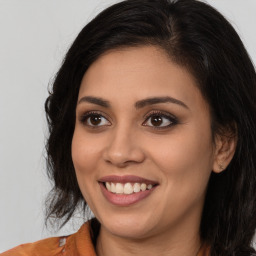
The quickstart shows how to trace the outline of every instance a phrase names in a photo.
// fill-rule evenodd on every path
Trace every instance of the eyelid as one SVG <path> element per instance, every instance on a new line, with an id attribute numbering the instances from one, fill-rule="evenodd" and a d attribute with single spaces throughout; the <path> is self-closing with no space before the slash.
<path id="1" fill-rule="evenodd" d="M 160 130 L 161 129 L 166 129 L 177 124 L 178 123 L 178 119 L 172 114 L 168 112 L 160 110 L 153 110 L 144 115 L 144 117 L 142 117 L 146 120 L 141 124 L 144 126 L 150 127 L 151 128 Z M 78 118 L 81 123 L 86 126 L 93 129 L 95 128 L 99 128 L 108 126 L 112 125 L 112 121 L 110 117 L 105 113 L 101 111 L 95 110 L 89 110 L 91 111 L 87 111 L 80 115 L 79 114 L 79 118 Z M 169 125 L 163 126 L 154 126 L 144 124 L 152 117 L 157 115 L 160 116 L 161 116 L 167 119 L 169 119 L 170 123 Z M 93 114 L 101 116 L 109 122 L 109 124 L 95 126 L 86 124 L 85 120 L 91 116 L 91 115 L 95 115 Z"/>
<path id="2" fill-rule="evenodd" d="M 101 111 L 91 110 L 92 111 L 87 111 L 82 114 L 79 116 L 79 120 L 82 124 L 88 126 L 86 127 L 94 128 L 98 128 L 111 125 L 112 124 L 111 119 L 107 114 Z M 110 123 L 109 125 L 105 125 L 93 126 L 85 124 L 85 120 L 91 116 L 93 115 L 97 115 L 101 116 L 105 119 Z"/>
<path id="3" fill-rule="evenodd" d="M 178 122 L 178 121 L 177 117 L 176 117 L 170 113 L 165 111 L 157 110 L 153 110 L 151 111 L 144 116 L 145 121 L 144 121 L 142 125 L 145 126 L 146 126 L 156 129 L 163 129 L 168 128 L 172 126 L 177 124 Z M 149 126 L 144 124 L 153 116 L 157 116 L 155 115 L 163 116 L 165 118 L 169 119 L 171 123 L 172 124 L 170 124 L 166 126 L 158 126 L 160 127 L 154 126 Z"/>
<path id="4" fill-rule="evenodd" d="M 146 119 L 152 116 L 153 115 L 160 115 L 168 117 L 175 119 L 177 119 L 174 115 L 168 112 L 160 110 L 151 110 L 151 111 L 144 115 L 144 119 Z"/>

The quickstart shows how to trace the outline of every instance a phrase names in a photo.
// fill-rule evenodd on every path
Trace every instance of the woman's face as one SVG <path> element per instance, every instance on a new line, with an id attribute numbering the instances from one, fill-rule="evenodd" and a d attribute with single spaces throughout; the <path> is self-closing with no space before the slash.
<path id="1" fill-rule="evenodd" d="M 177 232 L 184 235 L 191 230 L 198 232 L 207 184 L 215 159 L 215 150 L 212 138 L 210 115 L 208 105 L 202 96 L 192 75 L 183 68 L 173 63 L 162 50 L 152 46 L 144 46 L 111 51 L 105 54 L 93 63 L 83 77 L 78 98 L 75 129 L 72 144 L 72 157 L 79 185 L 84 198 L 101 224 L 104 232 L 121 237 L 140 238 L 173 232 Z"/>

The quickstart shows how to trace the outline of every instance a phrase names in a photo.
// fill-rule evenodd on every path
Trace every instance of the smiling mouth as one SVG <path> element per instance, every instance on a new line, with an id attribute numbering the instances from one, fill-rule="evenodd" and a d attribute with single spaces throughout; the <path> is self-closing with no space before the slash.
<path id="1" fill-rule="evenodd" d="M 154 187 L 158 185 L 157 184 L 153 184 L 139 183 L 138 182 L 134 183 L 126 182 L 128 183 L 121 183 L 107 182 L 103 182 L 103 184 L 108 191 L 115 194 L 121 194 L 128 195 L 141 192 L 143 191 L 150 190 Z"/>
<path id="2" fill-rule="evenodd" d="M 140 177 L 132 175 L 120 176 L 113 175 L 107 176 L 101 178 L 98 182 L 100 186 L 102 192 L 105 198 L 111 203 L 118 206 L 128 206 L 136 203 L 148 197 L 155 189 L 159 184 L 158 182 Z"/>

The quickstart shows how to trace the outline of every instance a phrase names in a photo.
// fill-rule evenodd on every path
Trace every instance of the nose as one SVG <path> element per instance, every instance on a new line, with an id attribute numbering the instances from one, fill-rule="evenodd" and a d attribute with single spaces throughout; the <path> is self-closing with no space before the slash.
<path id="1" fill-rule="evenodd" d="M 120 128 L 115 128 L 110 137 L 109 135 L 109 142 L 106 146 L 104 150 L 103 156 L 105 161 L 120 168 L 126 167 L 127 166 L 131 164 L 135 164 L 142 163 L 145 158 L 145 154 L 140 144 L 139 146 L 138 134 L 135 133 L 128 129 L 124 129 Z"/>

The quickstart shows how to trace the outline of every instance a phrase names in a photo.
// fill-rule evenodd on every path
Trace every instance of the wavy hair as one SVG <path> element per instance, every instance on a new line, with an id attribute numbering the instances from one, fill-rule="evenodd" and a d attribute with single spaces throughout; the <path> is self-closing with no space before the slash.
<path id="1" fill-rule="evenodd" d="M 229 129 L 237 139 L 237 145 L 235 155 L 226 170 L 219 174 L 212 172 L 209 182 L 202 217 L 200 231 L 201 239 L 211 245 L 211 256 L 230 256 L 255 255 L 255 251 L 252 246 L 252 241 L 256 226 L 256 78 L 255 69 L 246 50 L 237 33 L 227 20 L 216 10 L 207 4 L 196 0 L 127 0 L 113 5 L 102 12 L 84 27 L 77 37 L 68 51 L 52 85 L 50 94 L 45 103 L 45 107 L 49 130 L 49 136 L 46 147 L 47 151 L 47 169 L 49 178 L 53 181 L 54 186 L 47 200 L 46 222 L 52 218 L 60 220 L 62 227 L 71 217 L 80 205 L 84 211 L 86 203 L 79 189 L 71 156 L 71 145 L 75 122 L 75 112 L 79 89 L 82 78 L 89 66 L 106 51 L 119 48 L 146 45 L 154 45 L 162 48 L 168 55 L 172 61 L 189 70 L 197 80 L 199 89 L 211 108 L 212 129 L 213 135 L 221 133 L 224 127 Z"/>

